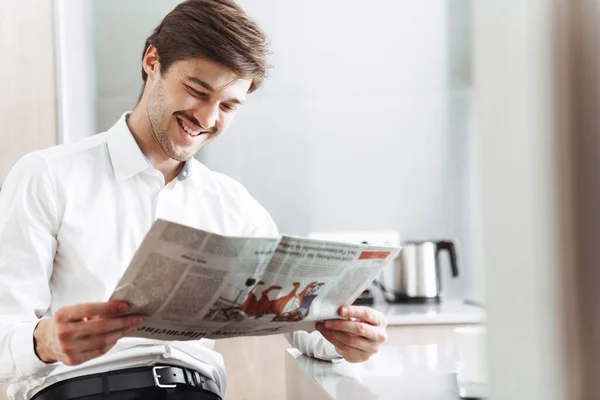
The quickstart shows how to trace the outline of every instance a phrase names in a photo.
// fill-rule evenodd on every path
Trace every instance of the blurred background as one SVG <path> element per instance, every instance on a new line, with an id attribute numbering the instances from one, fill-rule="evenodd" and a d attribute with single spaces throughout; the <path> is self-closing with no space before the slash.
<path id="1" fill-rule="evenodd" d="M 446 278 L 448 297 L 469 296 L 482 302 L 481 284 L 473 258 L 474 185 L 473 140 L 469 122 L 472 91 L 470 63 L 470 0 L 416 2 L 411 0 L 381 1 L 372 7 L 359 0 L 305 1 L 249 0 L 239 2 L 261 25 L 271 40 L 270 78 L 241 110 L 230 130 L 216 142 L 206 147 L 196 156 L 209 167 L 240 180 L 271 213 L 282 233 L 305 235 L 311 232 L 397 230 L 403 240 L 454 238 L 460 247 L 461 275 L 454 283 Z M 140 61 L 145 37 L 179 1 L 113 0 L 55 1 L 55 23 L 58 90 L 58 142 L 72 142 L 92 132 L 101 132 L 111 127 L 123 112 L 134 108 L 141 88 Z M 449 278 L 451 269 L 445 266 L 440 270 Z"/>
<path id="2" fill-rule="evenodd" d="M 493 397 L 500 399 L 539 399 L 584 398 L 598 388 L 581 380 L 595 366 L 593 333 L 582 328 L 582 321 L 596 320 L 593 269 L 600 262 L 594 241 L 600 236 L 597 208 L 600 141 L 597 132 L 598 7 L 593 0 L 476 2 L 469 0 L 380 0 L 369 2 L 354 0 L 237 0 L 270 36 L 273 68 L 262 89 L 250 96 L 228 133 L 196 155 L 205 165 L 238 179 L 270 211 L 282 233 L 308 235 L 317 232 L 364 232 L 364 241 L 381 232 L 396 232 L 402 241 L 452 239 L 457 246 L 460 275 L 453 280 L 447 259 L 439 260 L 445 302 L 471 304 L 485 310 Z M 108 129 L 122 113 L 134 107 L 141 88 L 140 65 L 144 40 L 178 0 L 0 0 L 0 118 L 2 122 L 0 154 L 0 184 L 17 158 L 35 149 L 71 142 Z"/>

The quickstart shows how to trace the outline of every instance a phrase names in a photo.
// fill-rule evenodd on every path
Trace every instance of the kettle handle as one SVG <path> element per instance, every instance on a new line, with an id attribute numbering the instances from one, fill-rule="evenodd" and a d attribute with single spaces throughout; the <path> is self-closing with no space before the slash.
<path id="1" fill-rule="evenodd" d="M 449 253 L 451 265 L 452 273 L 453 277 L 458 277 L 459 273 L 457 262 L 457 258 L 455 246 L 454 241 L 447 239 L 440 241 L 436 243 L 436 254 L 443 250 L 447 250 Z"/>

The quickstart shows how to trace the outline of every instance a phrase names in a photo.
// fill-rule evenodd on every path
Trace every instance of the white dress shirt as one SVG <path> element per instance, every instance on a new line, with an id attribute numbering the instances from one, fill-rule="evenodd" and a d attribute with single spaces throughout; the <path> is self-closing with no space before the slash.
<path id="1" fill-rule="evenodd" d="M 11 383 L 8 393 L 11 399 L 29 398 L 39 390 L 60 380 L 111 369 L 150 365 L 160 362 L 192 367 L 215 379 L 223 391 L 226 385 L 222 355 L 213 351 L 214 340 L 180 341 L 169 342 L 125 337 L 106 355 L 74 367 L 59 363 L 47 364 L 39 360 L 33 350 L 33 331 L 40 318 L 51 317 L 61 306 L 107 300 L 152 223 L 160 218 L 225 235 L 270 237 L 278 234 L 275 224 L 266 210 L 235 180 L 209 169 L 195 159 L 188 160 L 177 178 L 165 185 L 163 174 L 151 166 L 128 129 L 125 115 L 107 132 L 86 138 L 74 144 L 61 145 L 26 155 L 16 163 L 6 179 L 0 196 L 0 381 Z M 288 340 L 303 353 L 321 359 L 340 358 L 333 346 L 317 332 L 308 333 L 300 331 L 288 336 Z"/>

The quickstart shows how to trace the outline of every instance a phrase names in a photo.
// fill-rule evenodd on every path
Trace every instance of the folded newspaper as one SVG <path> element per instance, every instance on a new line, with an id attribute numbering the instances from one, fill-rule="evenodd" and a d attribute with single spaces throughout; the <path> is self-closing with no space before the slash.
<path id="1" fill-rule="evenodd" d="M 378 275 L 382 267 L 398 255 L 400 248 L 352 244 L 285 236 L 275 238 L 231 237 L 216 234 L 159 219 L 153 224 L 114 291 L 110 300 L 123 300 L 131 305 L 129 313 L 145 315 L 144 324 L 129 336 L 166 340 L 189 340 L 203 338 L 267 335 L 301 330 L 312 331 L 316 321 L 339 318 L 338 307 L 351 304 Z"/>

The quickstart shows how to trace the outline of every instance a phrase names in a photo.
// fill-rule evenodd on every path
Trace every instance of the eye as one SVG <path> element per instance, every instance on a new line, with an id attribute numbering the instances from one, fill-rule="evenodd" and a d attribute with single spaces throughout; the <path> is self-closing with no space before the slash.
<path id="1" fill-rule="evenodd" d="M 204 98 L 208 96 L 206 93 L 198 91 L 189 86 L 186 85 L 186 89 L 193 95 L 196 97 Z"/>
<path id="2" fill-rule="evenodd" d="M 222 107 L 224 111 L 228 112 L 232 112 L 236 110 L 237 108 L 237 107 L 227 104 L 222 103 L 221 106 Z"/>

